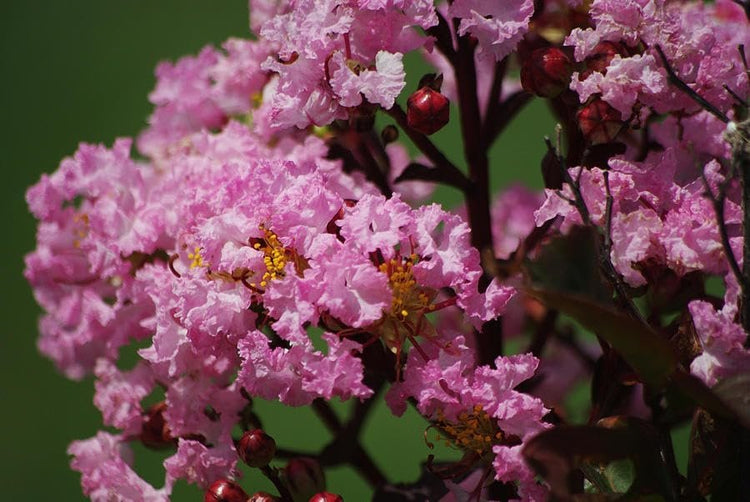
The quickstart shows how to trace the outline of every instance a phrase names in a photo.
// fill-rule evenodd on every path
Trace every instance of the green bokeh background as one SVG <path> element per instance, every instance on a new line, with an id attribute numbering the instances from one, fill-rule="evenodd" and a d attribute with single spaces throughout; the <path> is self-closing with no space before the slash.
<path id="1" fill-rule="evenodd" d="M 2 167 L 4 177 L 2 202 L 7 228 L 2 263 L 2 301 L 4 332 L 0 347 L 0 423 L 3 434 L 0 479 L 3 500 L 85 500 L 80 490 L 78 474 L 70 471 L 65 451 L 70 441 L 94 435 L 102 419 L 92 403 L 93 381 L 73 382 L 66 380 L 36 350 L 38 308 L 22 275 L 24 254 L 33 249 L 35 225 L 24 204 L 25 189 L 38 180 L 42 172 L 53 172 L 62 158 L 72 154 L 80 141 L 111 144 L 116 137 L 134 135 L 143 128 L 151 107 L 146 98 L 154 83 L 153 70 L 158 61 L 198 52 L 206 43 L 218 44 L 229 36 L 247 36 L 247 3 L 241 0 L 198 1 L 194 0 L 31 0 L 0 3 L 0 24 L 2 76 L 0 80 Z M 423 442 L 424 423 L 416 416 L 396 420 L 381 405 L 365 430 L 364 442 L 393 481 L 412 481 L 418 477 L 419 463 L 429 453 Z M 540 186 L 539 169 L 543 135 L 552 133 L 552 123 L 542 103 L 534 103 L 504 135 L 492 153 L 494 187 L 519 179 L 532 186 Z M 283 445 L 302 449 L 319 447 L 328 437 L 308 410 L 291 410 L 274 404 L 260 404 L 269 431 Z M 329 473 L 329 487 L 343 494 L 348 501 L 367 500 L 369 492 L 364 484 L 348 469 L 337 469 Z M 137 449 L 137 468 L 157 486 L 161 486 L 160 459 Z M 458 128 L 453 124 L 434 138 L 458 162 L 461 156 L 457 143 Z M 180 485 L 173 500 L 202 500 L 197 491 Z M 250 492 L 268 486 L 253 475 L 242 483 Z M 438 191 L 440 197 L 455 201 L 457 195 L 446 189 Z M 418 70 L 409 75 L 412 83 L 419 79 Z"/>

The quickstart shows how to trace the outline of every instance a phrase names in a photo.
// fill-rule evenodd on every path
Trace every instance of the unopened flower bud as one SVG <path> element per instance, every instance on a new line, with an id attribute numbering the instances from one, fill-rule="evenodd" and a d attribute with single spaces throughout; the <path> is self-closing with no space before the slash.
<path id="1" fill-rule="evenodd" d="M 246 502 L 248 497 L 244 490 L 240 486 L 233 482 L 226 479 L 219 479 L 210 485 L 204 496 L 204 502 Z"/>
<path id="2" fill-rule="evenodd" d="M 608 67 L 613 58 L 617 55 L 627 55 L 627 49 L 623 44 L 609 41 L 604 41 L 597 44 L 585 61 L 588 72 L 583 75 L 584 77 L 593 72 L 599 72 L 605 74 Z"/>
<path id="3" fill-rule="evenodd" d="M 577 113 L 577 121 L 585 139 L 592 145 L 607 143 L 612 141 L 622 129 L 624 125 L 620 113 L 600 98 L 594 98 L 582 107 Z"/>
<path id="4" fill-rule="evenodd" d="M 276 444 L 273 438 L 260 429 L 257 429 L 245 432 L 237 444 L 236 448 L 239 456 L 246 464 L 252 467 L 264 467 L 273 459 L 276 452 Z"/>
<path id="5" fill-rule="evenodd" d="M 247 502 L 277 502 L 281 499 L 266 492 L 260 491 L 250 496 Z"/>
<path id="6" fill-rule="evenodd" d="M 430 135 L 436 132 L 445 126 L 449 122 L 450 105 L 449 100 L 440 92 L 427 85 L 421 87 L 408 98 L 407 105 L 407 122 L 410 127 L 426 135 Z"/>
<path id="7" fill-rule="evenodd" d="M 343 498 L 339 495 L 328 492 L 319 492 L 311 497 L 308 502 L 343 502 Z"/>
<path id="8" fill-rule="evenodd" d="M 520 75 L 523 88 L 528 92 L 539 96 L 549 98 L 557 96 L 569 85 L 573 67 L 569 58 L 561 49 L 554 47 L 543 47 L 535 50 L 524 60 Z"/>
<path id="9" fill-rule="evenodd" d="M 381 139 L 385 145 L 393 142 L 397 140 L 399 135 L 398 129 L 394 125 L 390 124 L 383 128 L 381 135 Z"/>
<path id="10" fill-rule="evenodd" d="M 163 401 L 150 407 L 146 413 L 142 426 L 140 437 L 141 441 L 146 447 L 154 449 L 161 449 L 173 446 L 176 440 L 171 436 L 170 429 L 164 418 L 164 413 L 168 407 Z"/>
<path id="11" fill-rule="evenodd" d="M 291 459 L 282 472 L 283 478 L 295 502 L 306 502 L 314 495 L 325 490 L 325 479 L 323 471 L 318 462 L 312 458 L 301 457 Z"/>

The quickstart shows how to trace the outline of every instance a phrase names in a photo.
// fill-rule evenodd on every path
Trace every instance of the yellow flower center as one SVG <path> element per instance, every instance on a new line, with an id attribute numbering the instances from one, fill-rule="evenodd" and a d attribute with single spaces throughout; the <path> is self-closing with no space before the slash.
<path id="1" fill-rule="evenodd" d="M 74 233 L 73 246 L 76 248 L 80 248 L 81 242 L 88 235 L 89 231 L 89 217 L 87 213 L 76 213 L 73 217 L 74 226 L 73 227 L 73 235 Z"/>
<path id="2" fill-rule="evenodd" d="M 472 410 L 463 412 L 458 417 L 457 422 L 449 421 L 445 416 L 442 410 L 438 411 L 434 425 L 439 430 L 437 440 L 444 440 L 446 445 L 473 452 L 483 458 L 492 458 L 490 454 L 493 446 L 501 443 L 504 438 L 504 434 L 499 428 L 495 420 L 486 413 L 481 405 L 475 405 Z"/>
<path id="3" fill-rule="evenodd" d="M 207 267 L 208 265 L 204 260 L 202 256 L 200 247 L 195 247 L 193 252 L 188 254 L 188 258 L 191 260 L 190 269 L 201 267 Z"/>
<path id="4" fill-rule="evenodd" d="M 286 276 L 284 270 L 288 260 L 288 254 L 293 253 L 285 248 L 275 233 L 261 224 L 259 228 L 264 233 L 264 237 L 252 245 L 254 249 L 263 251 L 264 255 L 263 261 L 266 269 L 260 281 L 259 286 L 265 288 L 270 281 Z M 251 286 L 256 287 L 256 283 L 251 283 Z"/>
<path id="5" fill-rule="evenodd" d="M 431 312 L 436 309 L 431 303 L 438 293 L 429 288 L 419 286 L 413 275 L 413 267 L 419 260 L 417 254 L 411 254 L 408 258 L 396 257 L 378 265 L 378 269 L 387 275 L 392 294 L 390 309 L 369 330 L 381 337 L 388 348 L 395 353 L 399 353 L 406 339 L 412 339 L 417 336 L 431 337 L 434 333 L 434 328 L 425 317 L 426 313 Z"/>
<path id="6" fill-rule="evenodd" d="M 416 254 L 412 254 L 408 259 L 392 259 L 380 265 L 379 270 L 387 275 L 393 295 L 389 314 L 402 320 L 407 318 L 412 314 L 422 311 L 428 307 L 434 294 L 426 289 L 418 287 L 413 275 L 413 265 L 417 262 L 418 258 Z"/>

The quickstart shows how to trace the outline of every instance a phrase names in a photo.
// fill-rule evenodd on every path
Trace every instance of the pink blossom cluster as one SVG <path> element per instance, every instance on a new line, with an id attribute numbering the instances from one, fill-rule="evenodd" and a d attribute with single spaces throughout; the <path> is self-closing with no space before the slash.
<path id="1" fill-rule="evenodd" d="M 724 277 L 728 293 L 737 287 L 722 243 L 715 209 L 708 194 L 717 194 L 721 184 L 726 193 L 723 219 L 732 253 L 741 263 L 743 251 L 741 196 L 737 179 L 726 179 L 732 156 L 723 122 L 669 82 L 669 75 L 656 49 L 660 47 L 673 71 L 696 93 L 731 117 L 736 102 L 727 88 L 740 97 L 750 94 L 750 84 L 738 46 L 750 43 L 747 17 L 736 2 L 671 2 L 649 0 L 619 2 L 594 1 L 590 9 L 593 27 L 573 29 L 564 42 L 573 48 L 576 59 L 582 61 L 600 49 L 603 42 L 619 44 L 621 54 L 614 55 L 602 71 L 574 72 L 570 86 L 584 103 L 598 97 L 613 107 L 623 118 L 640 125 L 642 130 L 623 137 L 627 151 L 610 159 L 607 164 L 591 168 L 570 167 L 570 175 L 580 182 L 580 190 L 594 224 L 609 228 L 612 241 L 611 262 L 627 284 L 634 287 L 646 285 L 666 269 L 681 277 L 694 271 Z M 704 353 L 690 368 L 710 386 L 717 382 L 714 372 L 729 376 L 722 368 L 734 367 L 733 375 L 741 370 L 733 361 L 750 358 L 750 351 L 743 347 L 747 335 L 737 323 L 736 295 L 728 296 L 720 329 L 716 312 L 703 301 L 692 301 L 690 309 Z M 537 225 L 560 216 L 563 231 L 582 223 L 581 215 L 569 201 L 575 196 L 567 184 L 562 191 L 548 189 L 545 203 L 536 213 Z M 643 151 L 643 141 L 656 143 L 659 148 Z M 611 214 L 607 214 L 607 198 L 612 200 Z"/>
<path id="2" fill-rule="evenodd" d="M 236 433 L 254 396 L 298 407 L 322 401 L 379 398 L 368 377 L 377 372 L 390 384 L 384 398 L 395 416 L 414 406 L 440 438 L 463 452 L 468 471 L 482 472 L 479 484 L 463 494 L 460 483 L 446 482 L 458 500 L 479 500 L 487 475 L 511 487 L 518 500 L 544 500 L 548 491 L 521 454 L 530 439 L 549 429 L 571 387 L 591 372 L 584 362 L 601 351 L 555 340 L 550 351 L 486 357 L 483 344 L 545 327 L 552 311 L 523 292 L 522 263 L 556 235 L 585 224 L 607 232 L 609 262 L 628 291 L 655 288 L 660 277 L 715 276 L 725 279 L 725 298 L 693 297 L 685 307 L 701 350 L 689 362 L 690 371 L 711 386 L 748 368 L 750 355 L 740 317 L 743 291 L 726 253 L 743 262 L 743 203 L 723 122 L 670 82 L 669 70 L 728 117 L 735 117 L 736 96 L 750 95 L 750 84 L 737 46 L 750 43 L 747 16 L 734 1 L 686 2 L 659 0 L 531 1 L 456 0 L 441 6 L 427 0 L 250 0 L 250 21 L 256 40 L 235 39 L 157 68 L 153 115 L 135 143 L 142 160 L 135 160 L 132 139 L 118 139 L 111 148 L 85 144 L 26 192 L 31 213 L 38 219 L 37 248 L 27 256 L 25 274 L 42 309 L 38 347 L 70 379 L 95 376 L 95 402 L 109 431 L 71 445 L 72 467 L 81 473 L 84 493 L 95 500 L 167 500 L 177 479 L 206 488 L 218 480 L 239 477 Z M 563 166 L 566 180 L 537 193 L 517 185 L 500 192 L 482 220 L 471 199 L 474 165 L 463 184 L 468 210 L 451 213 L 435 203 L 418 204 L 450 168 L 422 133 L 406 131 L 427 157 L 412 157 L 404 146 L 357 124 L 382 112 L 398 119 L 406 83 L 405 54 L 417 50 L 444 73 L 443 93 L 463 107 L 468 100 L 458 58 L 470 57 L 477 122 L 486 127 L 504 98 L 523 94 L 505 68 L 555 39 L 576 61 L 567 94 L 584 108 L 594 101 L 612 109 L 621 148 L 602 161 Z M 172 449 L 164 461 L 164 486 L 154 488 L 133 470 L 132 442 Z M 373 346 L 385 355 L 385 368 L 368 356 Z M 124 369 L 122 360 L 134 353 L 138 362 Z M 713 202 L 724 196 L 722 222 Z M 476 244 L 486 223 L 487 246 Z M 502 319 L 503 333 L 491 330 Z"/>
<path id="3" fill-rule="evenodd" d="M 468 244 L 469 225 L 434 204 L 413 209 L 396 195 L 387 200 L 365 183 L 358 183 L 323 158 L 323 142 L 313 137 L 284 151 L 267 149 L 241 124 L 232 121 L 219 133 L 199 132 L 183 139 L 184 148 L 155 164 L 138 164 L 129 158 L 130 141 L 120 139 L 112 149 L 86 145 L 28 192 L 29 205 L 40 220 L 37 249 L 27 257 L 27 277 L 46 313 L 41 322 L 40 348 L 72 379 L 92 373 L 97 377 L 95 402 L 107 424 L 123 431 L 118 438 L 102 433 L 89 443 L 73 445 L 74 467 L 83 469 L 86 493 L 142 486 L 118 452 L 141 433 L 145 419 L 143 401 L 159 387 L 164 388 L 167 406 L 164 417 L 174 438 L 179 438 L 177 453 L 166 461 L 166 493 L 175 479 L 184 478 L 204 486 L 235 468 L 231 432 L 246 401 L 241 392 L 298 406 L 319 398 L 368 398 L 372 392 L 363 382 L 362 345 L 347 335 L 367 331 L 399 355 L 408 343 L 446 347 L 425 315 L 437 308 L 456 308 L 475 325 L 499 315 L 515 290 L 494 282 L 481 294 L 477 286 L 481 274 L 478 252 Z M 138 351 L 141 361 L 130 370 L 120 371 L 115 363 L 128 345 L 145 338 L 151 344 Z M 106 456 L 107 462 L 93 462 L 97 469 L 117 469 L 117 478 L 88 472 L 84 466 L 89 455 Z M 327 350 L 315 349 L 308 327 L 317 325 L 330 327 L 322 336 Z M 207 406 L 216 411 L 218 420 L 203 413 Z"/>

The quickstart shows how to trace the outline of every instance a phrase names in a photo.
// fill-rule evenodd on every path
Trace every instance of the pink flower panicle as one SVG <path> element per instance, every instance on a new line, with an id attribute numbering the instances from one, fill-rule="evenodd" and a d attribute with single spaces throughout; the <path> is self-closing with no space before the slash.
<path id="1" fill-rule="evenodd" d="M 521 450 L 533 437 L 551 427 L 547 406 L 559 406 L 573 383 L 590 373 L 585 364 L 599 353 L 573 343 L 528 349 L 545 356 L 480 354 L 501 315 L 505 338 L 542 328 L 556 313 L 517 289 L 524 259 L 533 259 L 549 237 L 585 223 L 609 231 L 606 250 L 619 289 L 658 296 L 655 278 L 724 277 L 724 303 L 695 295 L 684 301 L 681 328 L 695 335 L 697 355 L 683 365 L 711 387 L 742 373 L 750 363 L 746 333 L 739 321 L 743 292 L 727 255 L 743 260 L 741 184 L 733 174 L 725 124 L 670 82 L 666 64 L 692 89 L 732 119 L 750 86 L 737 46 L 750 44 L 746 15 L 735 2 L 667 2 L 663 0 L 455 1 L 441 7 L 428 0 L 249 0 L 255 40 L 229 39 L 221 46 L 157 66 L 152 115 L 135 143 L 143 161 L 131 157 L 132 139 L 118 139 L 111 148 L 85 144 L 26 192 L 26 200 L 38 223 L 36 249 L 27 255 L 25 274 L 42 309 L 38 347 L 71 379 L 94 376 L 94 403 L 110 431 L 70 444 L 71 466 L 81 473 L 84 493 L 95 500 L 167 500 L 178 479 L 205 488 L 240 477 L 235 433 L 246 423 L 253 397 L 299 406 L 333 400 L 371 399 L 384 382 L 391 382 L 384 400 L 397 416 L 412 402 L 441 440 L 465 454 L 458 466 L 475 475 L 447 487 L 462 501 L 468 480 L 501 480 L 522 500 L 543 500 L 548 490 L 523 460 Z M 564 183 L 549 179 L 544 195 L 513 185 L 477 212 L 473 163 L 466 177 L 426 138 L 449 122 L 448 103 L 472 107 L 462 132 L 477 131 L 480 150 L 504 127 L 493 112 L 511 112 L 527 98 L 514 78 L 504 78 L 509 56 L 553 53 L 559 71 L 549 92 L 566 111 L 572 152 Z M 419 49 L 444 78 L 433 125 L 395 107 L 406 86 L 405 55 Z M 132 442 L 165 449 L 163 487 L 152 487 L 133 470 Z M 436 179 L 463 188 L 473 221 L 425 201 Z M 391 134 L 379 139 L 372 126 L 377 112 L 387 111 L 429 158 L 413 157 Z M 137 363 L 123 368 L 123 354 L 136 353 Z M 721 194 L 722 221 L 709 195 Z M 461 57 L 477 79 L 462 75 Z M 484 497 L 481 485 L 470 496 Z"/>

